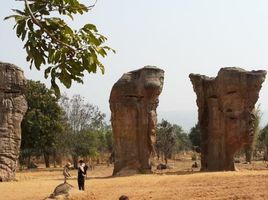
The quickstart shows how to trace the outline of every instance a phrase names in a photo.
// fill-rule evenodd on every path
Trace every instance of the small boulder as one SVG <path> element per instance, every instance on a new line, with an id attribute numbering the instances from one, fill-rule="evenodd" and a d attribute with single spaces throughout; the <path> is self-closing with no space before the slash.
<path id="1" fill-rule="evenodd" d="M 121 200 L 129 200 L 128 196 L 124 195 L 123 195 L 118 199 Z"/>
<path id="2" fill-rule="evenodd" d="M 49 196 L 47 200 L 52 199 L 58 199 L 58 197 L 68 197 L 70 192 L 74 187 L 71 185 L 67 183 L 63 183 L 59 185 L 55 188 L 53 193 Z"/>

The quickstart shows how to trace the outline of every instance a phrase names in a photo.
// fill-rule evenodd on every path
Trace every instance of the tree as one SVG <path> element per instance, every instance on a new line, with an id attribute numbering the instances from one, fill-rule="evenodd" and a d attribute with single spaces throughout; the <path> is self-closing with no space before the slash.
<path id="1" fill-rule="evenodd" d="M 79 157 L 83 157 L 92 156 L 94 157 L 98 155 L 98 133 L 94 131 L 90 131 L 84 130 L 82 131 L 74 134 L 72 133 L 69 137 L 69 150 L 72 156 L 74 164 L 74 167 L 77 168 L 77 162 Z"/>
<path id="2" fill-rule="evenodd" d="M 262 114 L 260 108 L 260 103 L 255 109 L 253 115 L 254 115 L 253 124 L 253 135 L 252 142 L 248 144 L 246 144 L 244 148 L 246 160 L 246 162 L 251 163 L 252 156 L 256 146 L 257 140 L 259 138 L 260 132 L 260 127 L 259 127 Z"/>
<path id="3" fill-rule="evenodd" d="M 53 159 L 54 167 L 56 167 L 56 164 L 59 164 L 61 168 L 62 166 L 62 159 L 67 156 L 69 156 L 69 143 L 71 135 L 71 129 L 65 117 L 64 112 L 65 111 L 62 111 L 61 124 L 63 131 L 57 132 L 57 134 L 55 136 L 55 147 L 53 150 Z"/>
<path id="4" fill-rule="evenodd" d="M 62 111 L 57 102 L 58 100 L 54 93 L 55 91 L 47 89 L 45 85 L 39 82 L 29 80 L 27 82 L 25 94 L 28 104 L 28 110 L 22 122 L 22 142 L 21 147 L 22 157 L 30 159 L 32 155 L 43 155 L 45 160 L 46 167 L 50 166 L 49 160 L 50 156 L 55 148 L 56 134 L 62 132 L 61 120 L 62 116 Z"/>
<path id="5" fill-rule="evenodd" d="M 195 149 L 200 149 L 201 147 L 201 133 L 200 129 L 199 124 L 196 124 L 195 126 L 191 128 L 189 135 L 189 138 L 192 144 Z"/>
<path id="6" fill-rule="evenodd" d="M 172 153 L 175 149 L 176 140 L 176 136 L 174 131 L 174 127 L 167 121 L 162 119 L 161 123 L 157 125 L 157 135 L 156 146 L 158 157 L 161 152 L 164 156 L 165 163 L 167 164 L 168 160 L 168 158 L 170 158 Z"/>
<path id="7" fill-rule="evenodd" d="M 190 149 L 192 145 L 191 146 L 191 142 L 187 133 L 183 130 L 181 126 L 174 124 L 173 125 L 172 124 L 173 130 L 176 136 L 176 139 L 175 150 L 177 153 L 185 150 L 189 150 Z"/>
<path id="8" fill-rule="evenodd" d="M 75 167 L 77 167 L 78 158 L 88 156 L 96 156 L 101 150 L 100 143 L 104 143 L 105 146 L 104 137 L 102 133 L 105 126 L 104 117 L 105 119 L 105 114 L 100 111 L 98 107 L 92 104 L 86 103 L 83 98 L 79 95 L 75 95 L 70 99 L 65 95 L 63 95 L 60 100 L 60 105 L 63 109 L 65 113 L 65 117 L 70 127 L 70 132 L 68 136 L 68 142 L 69 153 L 71 154 Z"/>
<path id="9" fill-rule="evenodd" d="M 268 148 L 268 123 L 261 131 L 260 136 L 260 140 L 263 141 L 267 148 Z"/>
<path id="10" fill-rule="evenodd" d="M 77 0 L 52 0 L 48 1 L 40 0 L 19 0 L 24 2 L 25 5 L 23 10 L 13 9 L 13 11 L 17 14 L 6 17 L 5 19 L 14 18 L 17 37 L 24 41 L 25 41 L 24 47 L 27 54 L 26 60 L 30 62 L 30 68 L 34 65 L 39 71 L 43 65 L 46 65 L 44 73 L 45 79 L 50 76 L 52 89 L 53 88 L 58 96 L 60 92 L 57 82 L 58 80 L 65 85 L 65 87 L 70 88 L 73 81 L 83 83 L 84 72 L 96 73 L 99 68 L 103 74 L 104 72 L 104 65 L 99 61 L 99 56 L 105 57 L 107 55 L 107 51 L 112 50 L 110 47 L 103 45 L 107 38 L 99 33 L 95 25 L 91 24 L 87 24 L 78 30 L 72 30 L 63 19 L 55 16 L 66 16 L 73 20 L 74 14 L 83 14 L 91 10 L 95 4 L 88 6 L 82 4 Z"/>
<path id="11" fill-rule="evenodd" d="M 259 139 L 262 143 L 264 147 L 264 157 L 267 161 L 268 157 L 268 124 L 260 131 L 260 135 Z"/>
<path id="12" fill-rule="evenodd" d="M 110 153 L 114 152 L 113 151 L 113 138 L 111 125 L 107 126 L 106 125 L 104 129 L 104 133 L 106 144 L 106 150 Z"/>

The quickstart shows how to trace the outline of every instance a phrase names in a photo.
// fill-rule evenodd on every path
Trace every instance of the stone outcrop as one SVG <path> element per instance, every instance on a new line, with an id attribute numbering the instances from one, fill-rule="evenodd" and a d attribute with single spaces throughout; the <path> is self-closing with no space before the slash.
<path id="1" fill-rule="evenodd" d="M 77 189 L 73 186 L 67 183 L 62 183 L 55 188 L 53 192 L 49 197 L 45 198 L 45 200 L 74 200 L 79 199 L 96 200 L 95 194 L 91 192 L 87 192 L 81 191 Z"/>
<path id="2" fill-rule="evenodd" d="M 158 98 L 162 90 L 164 78 L 164 71 L 156 67 L 146 66 L 144 68 L 126 73 L 115 83 L 112 89 L 110 97 L 110 107 L 112 114 L 111 118 L 112 122 L 114 144 L 115 156 L 114 175 L 121 174 L 143 172 L 149 172 L 151 169 L 150 157 L 155 153 L 154 145 L 156 141 L 156 131 L 157 117 L 156 110 L 159 101 Z"/>
<path id="3" fill-rule="evenodd" d="M 15 173 L 19 152 L 21 140 L 21 122 L 25 113 L 27 109 L 27 103 L 23 93 L 24 88 L 26 81 L 23 74 L 23 71 L 17 67 L 11 64 L 5 63 L 0 63 L 0 181 L 7 181 L 15 179 Z"/>
<path id="4" fill-rule="evenodd" d="M 63 183 L 59 185 L 54 189 L 54 190 L 52 194 L 47 198 L 47 200 L 52 199 L 63 199 L 68 198 L 68 197 L 70 194 L 71 190 L 75 190 L 73 186 L 67 183 Z"/>
<path id="5" fill-rule="evenodd" d="M 233 158 L 236 151 L 243 147 L 246 144 L 251 143 L 253 136 L 254 122 L 255 118 L 254 113 L 254 106 L 258 99 L 261 87 L 266 75 L 266 71 L 246 71 L 240 68 L 222 68 L 219 72 L 217 78 L 210 78 L 206 76 L 194 74 L 189 75 L 195 92 L 197 96 L 198 114 L 199 123 L 201 130 L 201 170 L 206 171 L 230 171 L 235 170 Z"/>

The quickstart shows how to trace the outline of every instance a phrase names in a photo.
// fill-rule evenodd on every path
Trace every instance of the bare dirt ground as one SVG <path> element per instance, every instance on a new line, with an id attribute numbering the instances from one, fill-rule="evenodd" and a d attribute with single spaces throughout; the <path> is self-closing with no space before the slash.
<path id="1" fill-rule="evenodd" d="M 259 199 L 268 199 L 268 172 L 267 163 L 259 162 L 253 162 L 253 164 L 238 164 L 239 172 L 222 172 L 208 173 L 198 172 L 198 168 L 192 172 L 191 167 L 192 161 L 177 161 L 169 164 L 174 168 L 160 171 L 155 170 L 154 174 L 146 175 L 139 175 L 124 177 L 111 177 L 113 166 L 96 166 L 94 170 L 89 172 L 89 176 L 86 182 L 86 191 L 81 193 L 78 198 L 73 198 L 73 200 L 117 200 L 121 195 L 125 194 L 132 200 L 178 200 L 197 199 L 197 200 L 248 199 L 252 200 Z M 17 173 L 17 182 L 0 183 L 0 200 L 41 200 L 48 196 L 54 189 L 57 185 L 63 182 L 62 172 L 61 169 L 53 169 L 49 170 L 43 169 L 28 170 Z M 76 176 L 76 170 L 70 171 L 73 176 L 69 183 L 77 187 Z"/>

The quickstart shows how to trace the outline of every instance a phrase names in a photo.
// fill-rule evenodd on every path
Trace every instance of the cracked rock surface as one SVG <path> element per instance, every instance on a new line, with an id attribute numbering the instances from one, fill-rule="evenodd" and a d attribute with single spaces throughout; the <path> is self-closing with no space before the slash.
<path id="1" fill-rule="evenodd" d="M 190 74 L 189 76 L 195 92 L 197 96 L 198 115 L 199 123 L 201 130 L 201 170 L 206 171 L 231 171 L 235 170 L 233 158 L 235 153 L 245 145 L 251 143 L 253 139 L 254 122 L 255 118 L 254 113 L 255 104 L 259 97 L 259 93 L 266 76 L 266 71 L 262 70 L 256 71 L 247 71 L 240 68 L 230 67 L 228 68 L 222 68 L 218 73 L 217 78 L 211 78 L 203 75 L 195 74 Z"/>
<path id="2" fill-rule="evenodd" d="M 156 130 L 157 118 L 156 109 L 159 102 L 158 98 L 162 90 L 164 79 L 164 70 L 155 67 L 147 66 L 143 68 L 126 73 L 115 83 L 112 89 L 110 97 L 110 107 L 112 115 L 111 118 L 112 123 L 115 155 L 114 175 L 117 175 L 141 172 L 150 172 L 151 168 L 150 158 L 155 152 L 154 146 L 156 141 Z"/>
<path id="3" fill-rule="evenodd" d="M 21 69 L 12 64 L 0 62 L 0 181 L 7 181 L 14 180 L 15 176 L 15 172 L 18 158 L 21 140 L 21 122 L 23 117 L 27 110 L 27 103 L 25 98 L 23 92 L 26 82 L 26 80 Z"/>

